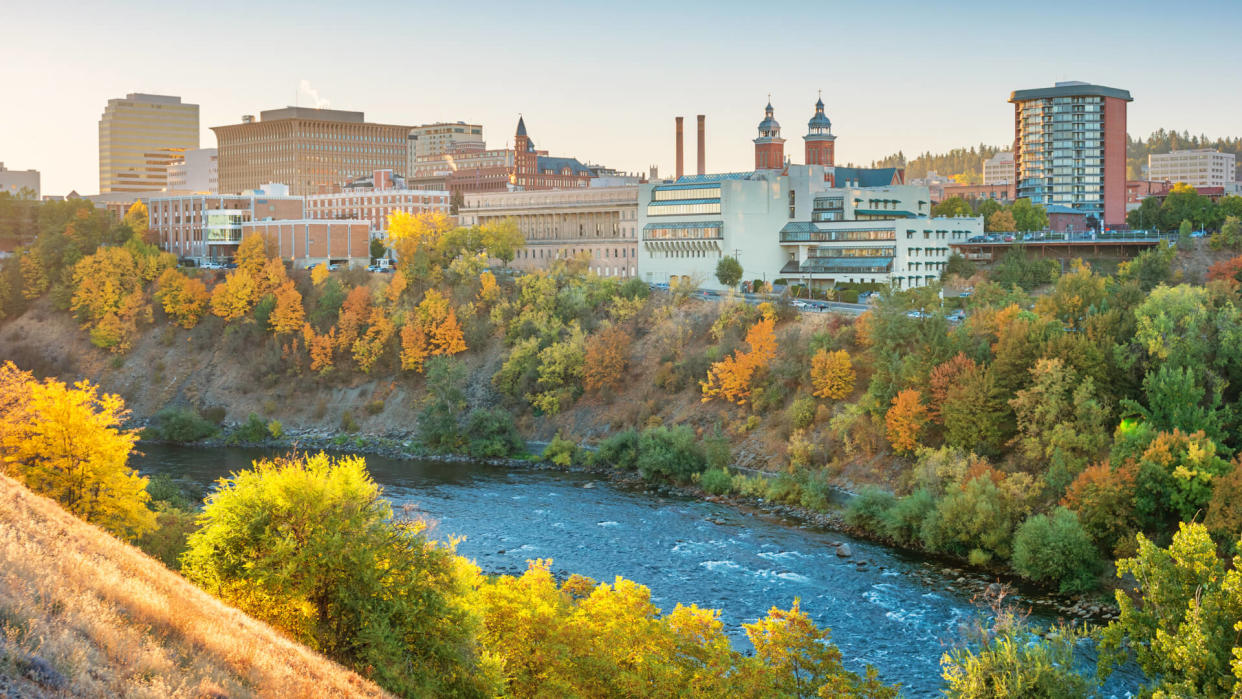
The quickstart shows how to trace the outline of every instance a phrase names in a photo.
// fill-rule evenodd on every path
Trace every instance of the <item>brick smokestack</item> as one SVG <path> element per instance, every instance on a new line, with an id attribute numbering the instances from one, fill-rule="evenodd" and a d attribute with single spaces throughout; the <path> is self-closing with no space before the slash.
<path id="1" fill-rule="evenodd" d="M 705 115 L 697 115 L 697 174 L 701 175 L 705 175 Z"/>
<path id="2" fill-rule="evenodd" d="M 675 178 L 681 178 L 684 173 L 683 133 L 683 117 L 677 116 L 675 119 L 676 128 L 675 145 L 676 152 L 675 163 Z"/>

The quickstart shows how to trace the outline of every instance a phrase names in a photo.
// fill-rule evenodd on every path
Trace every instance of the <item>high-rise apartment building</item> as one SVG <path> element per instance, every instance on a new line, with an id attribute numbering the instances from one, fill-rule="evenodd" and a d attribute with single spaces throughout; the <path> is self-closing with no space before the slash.
<path id="1" fill-rule="evenodd" d="M 1009 101 L 1015 105 L 1015 140 L 1014 147 L 1016 196 L 1042 205 L 1071 207 L 1108 226 L 1125 224 L 1126 176 L 1126 109 L 1132 98 L 1129 91 L 1075 81 L 1057 83 L 1051 88 L 1019 90 L 1012 93 Z"/>
<path id="2" fill-rule="evenodd" d="M 169 164 L 187 150 L 197 149 L 199 145 L 199 105 L 181 102 L 181 97 L 132 93 L 123 98 L 109 100 L 99 123 L 99 193 L 161 191 L 167 187 L 167 169 Z"/>
<path id="3" fill-rule="evenodd" d="M 1231 153 L 1224 153 L 1210 149 L 1196 149 L 1175 151 L 1161 154 L 1148 154 L 1148 181 L 1183 183 L 1196 187 L 1222 187 L 1236 180 L 1236 156 Z"/>
<path id="4" fill-rule="evenodd" d="M 408 175 L 412 170 L 412 166 L 418 159 L 443 155 L 451 151 L 481 151 L 485 149 L 481 124 L 468 124 L 460 121 L 452 123 L 435 123 L 413 127 L 409 132 L 407 138 L 409 168 L 401 171 Z"/>
<path id="5" fill-rule="evenodd" d="M 1014 157 L 1012 151 L 1001 151 L 983 162 L 983 185 L 995 185 L 1012 184 L 1014 180 Z"/>
<path id="6" fill-rule="evenodd" d="M 246 115 L 240 124 L 212 127 L 217 137 L 219 170 L 219 192 L 238 193 L 272 182 L 287 183 L 295 196 L 335 191 L 340 183 L 386 168 L 399 172 L 407 168 L 407 139 L 411 126 L 366 123 L 362 112 L 296 107 L 262 111 L 258 120 Z"/>

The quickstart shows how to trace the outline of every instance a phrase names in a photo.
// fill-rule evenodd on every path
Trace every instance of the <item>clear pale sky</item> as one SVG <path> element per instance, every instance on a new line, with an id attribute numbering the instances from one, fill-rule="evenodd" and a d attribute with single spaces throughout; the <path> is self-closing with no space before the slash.
<path id="1" fill-rule="evenodd" d="M 1216 136 L 1242 136 L 1242 80 L 1237 30 L 1242 24 L 1242 1 L 1206 0 L 1192 3 L 1098 0 L 915 2 L 676 2 L 412 2 L 396 0 L 268 3 L 227 0 L 189 4 L 154 0 L 10 2 L 0 14 L 0 158 L 9 168 L 42 170 L 43 193 L 98 192 L 97 124 L 107 100 L 133 92 L 172 94 L 201 106 L 202 147 L 216 145 L 209 127 L 238 122 L 241 115 L 315 99 L 299 86 L 305 80 L 331 107 L 364 111 L 369 122 L 417 124 L 447 119 L 482 123 L 489 146 L 509 143 L 520 111 L 538 148 L 631 171 L 673 168 L 673 116 L 687 116 L 687 165 L 694 167 L 694 114 L 706 113 L 708 171 L 743 170 L 753 166 L 752 139 L 769 92 L 794 161 L 802 160 L 801 138 L 820 88 L 837 137 L 837 161 L 864 164 L 893 152 L 941 151 L 958 145 L 1013 142 L 1011 91 L 1077 79 L 1130 90 L 1129 132 L 1137 137 L 1163 126 Z"/>

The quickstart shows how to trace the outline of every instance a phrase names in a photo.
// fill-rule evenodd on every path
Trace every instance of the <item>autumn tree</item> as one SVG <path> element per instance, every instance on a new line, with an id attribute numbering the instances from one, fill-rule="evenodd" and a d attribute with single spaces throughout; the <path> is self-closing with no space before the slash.
<path id="1" fill-rule="evenodd" d="M 408 280 L 405 274 L 401 269 L 394 271 L 390 280 L 384 291 L 385 297 L 389 304 L 396 304 L 408 286 Z"/>
<path id="2" fill-rule="evenodd" d="M 301 330 L 305 322 L 305 312 L 303 307 L 301 294 L 296 289 L 293 281 L 286 279 L 274 292 L 276 303 L 275 307 L 269 318 L 269 325 L 273 332 L 280 334 L 293 333 Z"/>
<path id="3" fill-rule="evenodd" d="M 479 300 L 488 303 L 495 303 L 500 297 L 500 289 L 494 275 L 489 271 L 485 271 L 479 275 L 480 288 L 478 294 Z"/>
<path id="4" fill-rule="evenodd" d="M 942 422 L 940 407 L 945 403 L 950 390 L 964 373 L 975 371 L 977 366 L 974 360 L 960 352 L 951 359 L 933 368 L 929 375 L 928 384 L 928 390 L 931 401 L 929 416 L 937 422 Z"/>
<path id="5" fill-rule="evenodd" d="M 165 313 L 185 329 L 194 328 L 206 311 L 211 298 L 204 283 L 200 279 L 187 277 L 175 268 L 165 270 L 158 280 L 155 296 L 161 303 Z"/>
<path id="6" fill-rule="evenodd" d="M 120 397 L 102 392 L 85 380 L 71 387 L 53 379 L 38 382 L 9 363 L 0 367 L 0 449 L 5 470 L 34 491 L 57 500 L 70 512 L 115 534 L 131 540 L 155 528 L 155 515 L 148 507 L 147 480 L 128 466 L 127 461 L 138 434 L 120 427 L 128 414 Z"/>
<path id="7" fill-rule="evenodd" d="M 455 310 L 448 309 L 443 318 L 433 326 L 429 334 L 428 339 L 432 354 L 449 356 L 463 352 L 467 349 L 462 329 L 457 319 Z"/>
<path id="8" fill-rule="evenodd" d="M 811 377 L 814 396 L 831 400 L 842 400 L 852 393 L 856 377 L 849 354 L 844 350 L 830 351 L 821 348 L 812 356 Z"/>
<path id="9" fill-rule="evenodd" d="M 585 349 L 583 384 L 584 389 L 589 392 L 606 391 L 619 392 L 623 386 L 628 365 L 632 339 L 630 335 L 617 325 L 607 325 L 589 337 L 586 342 Z"/>
<path id="10" fill-rule="evenodd" d="M 233 261 L 238 265 L 237 270 L 247 272 L 256 282 L 261 279 L 264 267 L 269 259 L 269 245 L 267 240 L 260 232 L 252 232 L 242 237 Z"/>
<path id="11" fill-rule="evenodd" d="M 1092 459 L 1110 444 L 1109 427 L 1110 413 L 1097 396 L 1093 380 L 1089 377 L 1081 379 L 1059 359 L 1039 359 L 1031 369 L 1032 381 L 1028 388 L 1018 392 L 1009 402 L 1015 412 L 1018 435 L 1010 442 L 1031 467 L 1047 468 L 1046 480 L 1054 492 L 1060 493 Z"/>
<path id="12" fill-rule="evenodd" d="M 1083 527 L 1103 552 L 1111 554 L 1118 553 L 1133 544 L 1132 540 L 1140 525 L 1135 504 L 1135 486 L 1138 467 L 1134 461 L 1128 461 L 1118 466 L 1112 466 L 1106 461 L 1082 471 L 1068 488 L 1061 504 L 1076 512 Z"/>
<path id="13" fill-rule="evenodd" d="M 331 273 L 326 264 L 317 264 L 311 271 L 311 277 L 312 283 L 316 286 L 321 285 L 325 280 L 329 278 Z"/>
<path id="14" fill-rule="evenodd" d="M 149 238 L 149 221 L 148 210 L 144 202 L 140 200 L 136 200 L 129 208 L 121 221 L 130 228 L 137 239 L 149 243 L 157 242 Z"/>
<path id="15" fill-rule="evenodd" d="M 309 356 L 311 370 L 323 374 L 330 370 L 333 366 L 334 353 L 336 345 L 335 328 L 330 329 L 329 333 L 317 334 L 308 322 L 302 327 L 303 337 Z"/>
<path id="16" fill-rule="evenodd" d="M 399 264 L 414 272 L 416 278 L 419 272 L 426 274 L 437 261 L 437 251 L 440 238 L 453 229 L 452 219 L 445 214 L 437 212 L 418 214 L 411 214 L 403 212 L 395 212 L 389 216 L 387 246 L 395 251 Z"/>
<path id="17" fill-rule="evenodd" d="M 921 394 L 915 389 L 906 389 L 899 392 L 892 400 L 892 405 L 886 413 L 885 422 L 888 439 L 895 452 L 902 454 L 912 453 L 919 445 L 919 436 L 928 420 L 927 409 L 921 401 Z"/>
<path id="18" fill-rule="evenodd" d="M 986 218 L 986 230 L 989 232 L 1011 232 L 1017 230 L 1017 223 L 1012 212 L 1008 210 L 998 210 Z"/>
<path id="19" fill-rule="evenodd" d="M 366 333 L 355 341 L 352 347 L 352 355 L 355 362 L 364 373 L 369 373 L 373 366 L 382 356 L 395 332 L 395 326 L 380 307 L 374 307 L 369 318 L 369 326 Z"/>
<path id="20" fill-rule="evenodd" d="M 240 267 L 231 271 L 223 282 L 217 285 L 212 291 L 211 302 L 212 312 L 226 321 L 232 321 L 246 316 L 252 309 L 259 298 L 258 285 L 254 276 L 249 271 Z"/>
<path id="21" fill-rule="evenodd" d="M 776 342 L 774 332 L 775 317 L 768 316 L 755 323 L 747 332 L 746 339 L 749 349 L 746 353 L 740 350 L 710 367 L 707 380 L 700 383 L 704 403 L 716 396 L 742 406 L 750 399 L 753 379 L 767 367 L 776 354 Z"/>

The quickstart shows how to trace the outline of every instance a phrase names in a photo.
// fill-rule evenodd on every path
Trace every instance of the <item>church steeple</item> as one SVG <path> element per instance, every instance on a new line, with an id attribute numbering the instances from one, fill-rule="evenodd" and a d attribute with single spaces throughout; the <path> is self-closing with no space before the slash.
<path id="1" fill-rule="evenodd" d="M 815 112 L 808 124 L 808 133 L 804 136 L 805 146 L 805 160 L 808 165 L 834 166 L 835 156 L 834 157 L 835 137 L 831 132 L 831 122 L 824 112 L 825 107 L 821 95 L 815 106 Z"/>
<path id="2" fill-rule="evenodd" d="M 780 135 L 780 126 L 774 117 L 774 110 L 769 96 L 769 101 L 765 108 L 765 118 L 758 124 L 758 137 L 754 139 L 755 149 L 755 169 L 778 169 L 784 167 L 784 159 L 783 148 L 784 140 Z"/>

